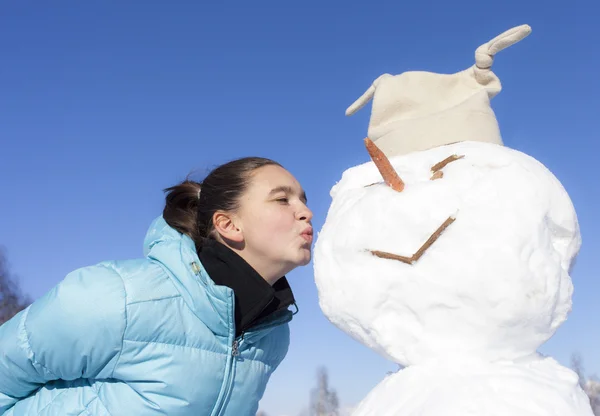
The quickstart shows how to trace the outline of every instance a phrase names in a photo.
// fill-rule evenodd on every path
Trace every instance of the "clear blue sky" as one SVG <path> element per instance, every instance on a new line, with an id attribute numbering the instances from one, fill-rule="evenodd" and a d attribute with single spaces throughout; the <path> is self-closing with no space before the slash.
<path id="1" fill-rule="evenodd" d="M 36 2 L 4 1 L 0 6 L 0 240 L 26 292 L 36 299 L 74 269 L 104 260 L 140 257 L 147 225 L 162 211 L 163 190 L 197 169 L 200 173 L 229 159 L 249 155 L 272 157 L 285 165 L 300 180 L 308 194 L 316 228 L 321 228 L 330 202 L 329 190 L 346 168 L 369 160 L 361 142 L 366 133 L 369 109 L 347 119 L 343 112 L 379 74 L 417 69 L 452 73 L 472 65 L 475 47 L 511 27 L 528 22 L 534 31 L 527 39 L 498 55 L 494 67 L 505 88 L 493 101 L 506 145 L 528 153 L 547 165 L 567 188 L 578 212 L 584 242 L 573 276 L 575 291 L 573 314 L 541 351 L 568 365 L 570 353 L 580 351 L 589 370 L 600 373 L 600 291 L 599 146 L 597 141 L 599 84 L 597 77 L 598 5 L 589 0 L 567 3 L 510 1 L 410 2 L 263 1 L 259 2 L 75 1 Z M 288 357 L 273 377 L 261 406 L 272 416 L 297 414 L 307 403 L 317 366 L 326 365 L 343 404 L 353 404 L 365 396 L 394 366 L 333 327 L 320 313 L 311 265 L 289 276 L 301 310 L 292 323 L 292 343 Z"/>

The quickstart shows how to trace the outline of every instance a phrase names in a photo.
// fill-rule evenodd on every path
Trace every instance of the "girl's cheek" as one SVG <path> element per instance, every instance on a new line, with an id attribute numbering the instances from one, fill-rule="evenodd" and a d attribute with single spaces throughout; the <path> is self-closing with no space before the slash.
<path id="1" fill-rule="evenodd" d="M 290 216 L 288 215 L 284 215 L 283 216 L 281 212 L 277 213 L 273 213 L 273 214 L 270 218 L 270 222 L 272 229 L 279 231 L 285 231 L 285 230 L 290 228 L 291 224 L 293 224 L 293 221 L 290 221 L 286 218 Z"/>

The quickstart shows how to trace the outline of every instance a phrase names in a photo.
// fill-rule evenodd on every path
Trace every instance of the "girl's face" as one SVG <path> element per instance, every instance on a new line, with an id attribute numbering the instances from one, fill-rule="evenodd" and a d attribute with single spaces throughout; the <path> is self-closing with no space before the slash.
<path id="1" fill-rule="evenodd" d="M 276 165 L 268 165 L 255 170 L 251 176 L 249 186 L 241 198 L 239 208 L 234 217 L 243 237 L 243 245 L 238 253 L 248 262 L 268 281 L 272 284 L 279 278 L 298 266 L 309 264 L 311 257 L 311 249 L 313 237 L 313 230 L 311 225 L 312 213 L 306 204 L 306 196 L 298 181 L 285 169 Z"/>

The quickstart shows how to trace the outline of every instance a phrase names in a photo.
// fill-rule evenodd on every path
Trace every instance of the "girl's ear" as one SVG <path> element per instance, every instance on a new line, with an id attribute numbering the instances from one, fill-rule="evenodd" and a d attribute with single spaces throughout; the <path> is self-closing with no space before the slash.
<path id="1" fill-rule="evenodd" d="M 215 231 L 220 235 L 223 240 L 228 240 L 232 242 L 239 243 L 243 242 L 244 238 L 243 233 L 241 229 L 237 224 L 235 216 L 229 213 L 221 211 L 217 211 L 213 216 L 213 223 Z"/>

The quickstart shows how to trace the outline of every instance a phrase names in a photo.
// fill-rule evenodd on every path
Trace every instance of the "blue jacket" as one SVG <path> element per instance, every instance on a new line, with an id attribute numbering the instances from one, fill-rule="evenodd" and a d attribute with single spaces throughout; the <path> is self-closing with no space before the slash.
<path id="1" fill-rule="evenodd" d="M 160 216 L 151 226 L 144 245 L 145 259 L 107 262 L 73 271 L 50 292 L 0 327 L 0 416 L 49 415 L 157 415 L 232 416 L 255 415 L 269 377 L 286 355 L 289 343 L 289 326 L 293 313 L 286 309 L 268 318 L 239 337 L 235 338 L 234 295 L 231 288 L 215 285 L 199 260 L 192 240 L 174 230 Z"/>

